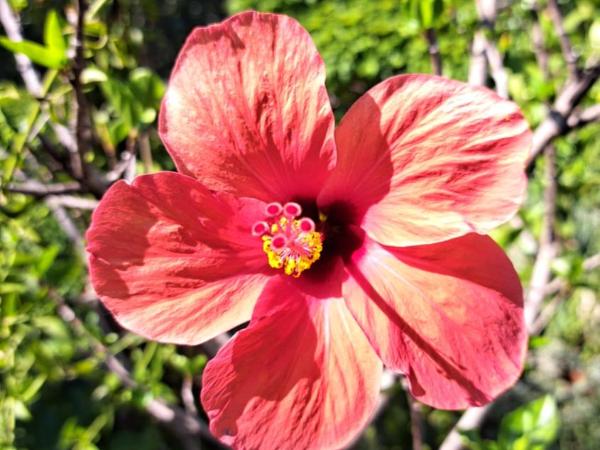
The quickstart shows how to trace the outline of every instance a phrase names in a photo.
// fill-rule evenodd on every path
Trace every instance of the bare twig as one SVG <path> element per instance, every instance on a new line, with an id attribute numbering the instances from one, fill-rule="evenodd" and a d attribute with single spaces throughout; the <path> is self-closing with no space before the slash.
<path id="1" fill-rule="evenodd" d="M 423 433 L 424 423 L 422 409 L 422 405 L 416 400 L 411 396 L 407 389 L 405 389 L 406 393 L 406 397 L 409 405 L 411 424 L 412 450 L 423 450 Z"/>
<path id="2" fill-rule="evenodd" d="M 503 64 L 503 58 L 496 46 L 492 41 L 486 39 L 485 46 L 485 52 L 490 67 L 491 75 L 495 83 L 496 91 L 501 98 L 509 98 L 508 85 L 508 76 Z"/>
<path id="3" fill-rule="evenodd" d="M 545 295 L 550 295 L 554 294 L 564 288 L 568 286 L 568 282 L 558 276 L 551 281 L 546 285 Z M 582 268 L 584 272 L 589 272 L 594 270 L 600 267 L 600 253 L 599 253 L 585 259 L 582 264 Z"/>
<path id="4" fill-rule="evenodd" d="M 216 336 L 212 339 L 202 344 L 203 351 L 210 357 L 214 357 L 222 346 L 224 346 L 230 338 L 229 334 L 225 332 Z"/>
<path id="5" fill-rule="evenodd" d="M 561 297 L 556 296 L 542 308 L 540 312 L 532 324 L 531 323 L 530 331 L 532 335 L 537 335 L 541 333 L 546 327 L 551 320 L 555 313 L 561 301 Z"/>
<path id="6" fill-rule="evenodd" d="M 581 111 L 575 111 L 568 117 L 567 122 L 568 129 L 572 129 L 581 127 L 594 122 L 600 122 L 600 104 L 596 104 L 585 109 Z"/>
<path id="7" fill-rule="evenodd" d="M 22 183 L 13 183 L 7 186 L 8 192 L 21 193 L 31 195 L 38 197 L 44 197 L 48 195 L 53 195 L 80 192 L 83 190 L 79 182 L 72 182 L 48 184 L 44 184 L 34 180 L 30 180 Z"/>
<path id="8" fill-rule="evenodd" d="M 534 47 L 534 53 L 538 64 L 542 71 L 545 80 L 549 80 L 550 76 L 548 61 L 549 59 L 545 44 L 544 36 L 539 19 L 539 5 L 534 0 L 532 12 L 534 17 L 532 28 L 532 36 Z"/>
<path id="9" fill-rule="evenodd" d="M 478 14 L 481 22 L 481 28 L 475 32 L 471 49 L 471 55 L 469 67 L 469 83 L 478 86 L 486 85 L 487 73 L 486 59 L 489 65 L 490 70 L 498 95 L 504 98 L 508 98 L 508 77 L 503 64 L 503 58 L 496 46 L 494 42 L 489 40 L 486 36 L 486 30 L 492 34 L 497 14 L 497 6 L 495 0 L 479 0 L 476 2 Z"/>
<path id="10" fill-rule="evenodd" d="M 428 45 L 428 53 L 429 53 L 432 71 L 435 75 L 442 76 L 442 62 L 438 44 L 436 32 L 433 28 L 428 28 L 425 32 L 425 37 L 427 41 Z"/>
<path id="11" fill-rule="evenodd" d="M 487 77 L 486 48 L 487 39 L 483 30 L 476 30 L 471 47 L 471 54 L 470 58 L 468 80 L 469 84 L 476 86 L 485 86 Z"/>
<path id="12" fill-rule="evenodd" d="M 563 299 L 563 297 L 559 295 L 554 297 L 542 310 L 532 325 L 531 333 L 535 335 L 541 333 L 546 327 L 553 317 L 558 307 Z M 546 285 L 545 296 L 554 294 L 567 287 L 568 287 L 568 282 L 562 278 L 556 277 Z M 600 254 L 597 254 L 584 260 L 582 267 L 585 272 L 588 272 L 597 269 L 600 265 Z"/>
<path id="13" fill-rule="evenodd" d="M 545 179 L 546 185 L 544 193 L 544 214 L 537 255 L 533 266 L 533 270 L 525 305 L 525 321 L 529 332 L 531 332 L 533 324 L 541 308 L 544 297 L 547 284 L 550 280 L 551 270 L 551 263 L 557 253 L 557 246 L 554 237 L 554 230 L 556 207 L 556 198 L 557 190 L 556 173 L 555 150 L 552 145 L 548 145 L 545 152 L 546 160 L 546 170 Z"/>
<path id="14" fill-rule="evenodd" d="M 138 142 L 139 144 L 140 155 L 141 157 L 144 169 L 144 173 L 151 173 L 153 169 L 153 162 L 150 143 L 150 139 L 148 131 L 141 131 Z"/>
<path id="15" fill-rule="evenodd" d="M 583 71 L 579 79 L 568 81 L 555 101 L 552 109 L 549 113 L 544 121 L 538 126 L 533 134 L 532 146 L 527 165 L 529 168 L 537 157 L 554 138 L 565 133 L 571 129 L 569 125 L 569 120 L 579 103 L 598 79 L 600 76 L 600 64 L 596 64 L 588 69 Z"/>
<path id="16" fill-rule="evenodd" d="M 577 56 L 574 52 L 569 39 L 564 29 L 562 17 L 556 0 L 548 0 L 548 10 L 555 29 L 558 35 L 561 48 L 569 73 L 569 77 L 574 80 L 579 79 L 580 73 L 578 66 L 578 60 Z"/>
<path id="17" fill-rule="evenodd" d="M 136 165 L 137 159 L 136 155 L 137 145 L 137 135 L 131 135 L 127 138 L 126 145 L 126 151 L 123 155 L 128 155 L 129 158 L 123 172 L 123 177 L 127 182 L 132 182 L 136 175 Z"/>
<path id="18" fill-rule="evenodd" d="M 65 234 L 71 241 L 74 245 L 82 261 L 86 261 L 85 244 L 82 234 L 77 227 L 67 212 L 57 199 L 54 196 L 50 195 L 45 198 L 45 203 L 51 211 L 60 227 Z"/>
<path id="19" fill-rule="evenodd" d="M 446 437 L 438 450 L 458 450 L 463 448 L 462 442 L 461 431 L 466 431 L 475 429 L 481 426 L 490 410 L 491 404 L 480 407 L 472 407 L 466 410 L 451 431 Z"/>
<path id="20" fill-rule="evenodd" d="M 84 198 L 71 195 L 55 195 L 54 198 L 55 202 L 60 205 L 67 208 L 87 210 L 94 210 L 100 202 L 94 199 Z"/>
<path id="21" fill-rule="evenodd" d="M 175 436 L 180 439 L 186 450 L 200 449 L 200 438 L 205 439 L 218 448 L 224 448 L 210 433 L 206 424 L 199 420 L 195 414 L 191 414 L 176 405 L 170 405 L 160 398 L 153 398 L 144 404 L 146 412 Z M 79 336 L 89 340 L 96 355 L 102 358 L 107 369 L 116 375 L 125 386 L 134 389 L 143 389 L 140 385 L 135 381 L 126 367 L 89 331 L 63 299 L 55 293 L 51 291 L 51 297 L 57 304 L 57 311 L 61 318 L 70 325 L 75 333 Z"/>
<path id="22" fill-rule="evenodd" d="M 585 259 L 582 265 L 584 271 L 591 271 L 596 269 L 600 267 L 600 253 L 599 253 Z"/>
<path id="23" fill-rule="evenodd" d="M 105 177 L 107 181 L 111 183 L 123 177 L 129 169 L 130 174 L 132 170 L 131 166 L 133 165 L 135 170 L 135 162 L 136 158 L 134 153 L 127 150 L 121 154 L 121 160 L 115 165 L 114 169 L 108 172 Z"/>
<path id="24" fill-rule="evenodd" d="M 181 397 L 186 411 L 194 416 L 198 416 L 198 411 L 196 407 L 194 398 L 193 389 L 193 379 L 191 375 L 186 375 L 183 379 L 181 390 Z"/>

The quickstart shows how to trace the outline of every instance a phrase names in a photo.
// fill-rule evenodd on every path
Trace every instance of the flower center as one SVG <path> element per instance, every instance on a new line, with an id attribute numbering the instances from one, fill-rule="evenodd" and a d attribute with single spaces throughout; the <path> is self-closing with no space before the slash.
<path id="1" fill-rule="evenodd" d="M 311 267 L 313 263 L 319 259 L 323 248 L 323 234 L 317 230 L 314 221 L 307 217 L 301 217 L 302 209 L 300 205 L 294 202 L 289 202 L 282 206 L 280 203 L 275 202 L 267 205 L 265 211 L 266 220 L 256 222 L 252 228 L 252 234 L 262 239 L 263 243 L 262 247 L 267 256 L 270 267 L 283 270 L 285 274 L 299 277 L 301 273 Z"/>

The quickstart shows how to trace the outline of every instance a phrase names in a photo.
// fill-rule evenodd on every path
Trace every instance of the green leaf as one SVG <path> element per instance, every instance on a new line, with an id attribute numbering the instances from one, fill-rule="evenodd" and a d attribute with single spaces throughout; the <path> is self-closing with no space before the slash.
<path id="1" fill-rule="evenodd" d="M 498 440 L 502 448 L 518 449 L 521 448 L 538 448 L 543 449 L 550 445 L 556 438 L 559 425 L 559 417 L 556 402 L 552 396 L 548 395 L 531 402 L 517 409 L 508 415 L 502 420 L 499 431 Z"/>
<path id="2" fill-rule="evenodd" d="M 422 27 L 426 29 L 431 28 L 434 20 L 434 0 L 423 0 L 419 2 L 420 6 L 420 16 Z"/>
<path id="3" fill-rule="evenodd" d="M 32 321 L 36 328 L 44 332 L 47 336 L 60 339 L 68 339 L 69 335 L 69 332 L 65 325 L 64 321 L 54 316 L 51 316 L 42 316 L 33 318 Z"/>
<path id="4" fill-rule="evenodd" d="M 64 58 L 66 55 L 66 46 L 59 20 L 58 15 L 53 9 L 47 14 L 44 29 L 44 42 L 47 48 L 61 54 Z"/>
<path id="5" fill-rule="evenodd" d="M 15 418 L 16 418 L 23 421 L 31 419 L 31 414 L 29 410 L 24 402 L 20 400 L 15 400 L 13 405 Z"/>
<path id="6" fill-rule="evenodd" d="M 166 88 L 160 77 L 149 69 L 145 68 L 136 68 L 130 73 L 129 80 L 129 86 L 134 96 L 144 107 L 149 108 L 158 109 Z"/>
<path id="7" fill-rule="evenodd" d="M 114 121 L 109 125 L 108 130 L 108 137 L 112 146 L 115 147 L 127 137 L 132 127 L 122 119 L 119 119 Z"/>
<path id="8" fill-rule="evenodd" d="M 439 17 L 443 14 L 444 5 L 443 0 L 409 0 L 405 5 L 405 14 L 410 17 L 418 21 L 422 30 L 435 28 Z"/>
<path id="9" fill-rule="evenodd" d="M 13 154 L 8 156 L 3 162 L 2 167 L 2 186 L 8 183 L 13 174 L 18 162 L 18 156 Z"/>
<path id="10" fill-rule="evenodd" d="M 588 33 L 590 45 L 594 53 L 600 53 L 600 19 L 596 19 L 591 26 Z"/>
<path id="11" fill-rule="evenodd" d="M 55 49 L 45 47 L 37 43 L 29 41 L 13 41 L 0 35 L 0 44 L 8 50 L 14 53 L 19 53 L 25 55 L 33 62 L 45 67 L 57 69 L 64 67 L 67 61 L 63 51 L 58 51 Z"/>
<path id="12" fill-rule="evenodd" d="M 96 67 L 91 66 L 85 68 L 82 73 L 81 76 L 82 83 L 87 84 L 96 82 L 99 83 L 107 81 L 108 79 L 107 75 L 103 71 Z"/>
<path id="13" fill-rule="evenodd" d="M 47 378 L 46 375 L 38 375 L 37 377 L 33 378 L 21 393 L 21 399 L 25 402 L 30 402 L 38 392 L 44 384 Z"/>
<path id="14" fill-rule="evenodd" d="M 22 293 L 26 291 L 26 287 L 23 285 L 18 283 L 6 282 L 5 282 L 0 285 L 0 294 L 18 293 Z"/>
<path id="15" fill-rule="evenodd" d="M 41 277 L 45 274 L 52 265 L 58 255 L 60 248 L 58 245 L 54 244 L 44 249 L 37 263 L 37 275 Z"/>

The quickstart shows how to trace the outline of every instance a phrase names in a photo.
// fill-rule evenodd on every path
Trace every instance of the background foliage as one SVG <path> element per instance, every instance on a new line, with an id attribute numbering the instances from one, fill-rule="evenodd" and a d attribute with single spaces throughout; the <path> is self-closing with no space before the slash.
<path id="1" fill-rule="evenodd" d="M 509 96 L 520 105 L 534 130 L 543 122 L 570 81 L 568 59 L 552 14 L 554 1 L 499 1 L 496 17 L 482 26 L 482 15 L 472 0 L 230 0 L 95 0 L 88 5 L 83 32 L 84 49 L 78 60 L 74 51 L 77 23 L 77 3 L 55 0 L 11 0 L 8 5 L 20 15 L 25 44 L 0 37 L 0 140 L 0 428 L 0 448 L 65 449 L 150 449 L 216 447 L 202 431 L 174 414 L 197 417 L 199 382 L 202 368 L 219 343 L 190 348 L 156 344 L 122 331 L 99 305 L 87 281 L 82 237 L 96 201 L 114 179 L 173 167 L 156 134 L 157 111 L 174 58 L 190 29 L 248 8 L 294 15 L 310 32 L 327 64 L 329 90 L 337 118 L 367 89 L 387 77 L 404 72 L 431 72 L 438 47 L 443 75 L 462 80 L 468 79 L 473 39 L 478 33 L 494 46 L 502 61 L 501 71 L 486 70 L 483 82 L 500 90 L 504 73 Z M 543 293 L 526 369 L 518 385 L 494 404 L 482 425 L 463 433 L 471 449 L 600 449 L 600 275 L 598 256 L 600 246 L 600 114 L 578 123 L 579 112 L 600 103 L 599 73 L 595 74 L 551 146 L 530 166 L 529 198 L 518 216 L 493 235 L 512 257 L 526 287 L 542 289 Z M 387 402 L 355 447 L 362 449 L 438 448 L 461 414 L 409 404 L 399 379 L 386 390 Z M 600 0 L 560 1 L 564 29 L 580 68 L 597 64 L 600 57 Z M 15 50 L 27 54 L 44 81 L 39 93 L 26 90 L 13 57 Z M 80 129 L 75 150 L 66 148 L 61 131 Z"/>

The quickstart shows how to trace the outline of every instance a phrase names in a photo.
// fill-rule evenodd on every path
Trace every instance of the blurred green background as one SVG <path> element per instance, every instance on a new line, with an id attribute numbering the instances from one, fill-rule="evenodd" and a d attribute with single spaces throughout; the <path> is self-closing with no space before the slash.
<path id="1" fill-rule="evenodd" d="M 21 17 L 24 38 L 41 45 L 16 48 L 4 39 L 0 51 L 0 168 L 3 188 L 0 198 L 0 449 L 167 449 L 194 448 L 177 433 L 147 412 L 154 399 L 195 414 L 202 368 L 214 350 L 206 346 L 187 348 L 153 343 L 123 332 L 98 305 L 88 284 L 81 237 L 89 222 L 92 207 L 106 186 L 74 188 L 75 197 L 17 193 L 10 186 L 34 182 L 48 184 L 73 182 L 55 124 L 71 127 L 74 120 L 72 62 L 67 49 L 74 33 L 75 5 L 70 1 L 10 0 L 9 4 Z M 86 67 L 80 75 L 87 104 L 88 148 L 85 155 L 86 165 L 109 178 L 174 168 L 155 132 L 157 111 L 174 58 L 190 30 L 247 8 L 284 13 L 297 18 L 310 32 L 327 65 L 327 86 L 338 119 L 365 90 L 391 75 L 408 72 L 432 73 L 427 30 L 435 33 L 444 76 L 467 81 L 472 39 L 479 29 L 503 57 L 509 95 L 522 108 L 533 129 L 541 123 L 568 78 L 567 63 L 546 1 L 500 1 L 495 24 L 483 28 L 474 1 L 322 0 L 96 0 L 89 3 L 84 30 Z M 600 122 L 596 121 L 563 134 L 555 140 L 556 170 L 549 179 L 556 183 L 554 242 L 557 250 L 549 268 L 552 287 L 545 296 L 539 326 L 531 340 L 526 370 L 517 386 L 495 403 L 482 426 L 465 434 L 465 442 L 471 449 L 600 449 L 600 272 L 592 259 L 600 252 Z M 531 167 L 528 199 L 517 217 L 494 233 L 494 238 L 507 250 L 527 288 L 544 230 L 544 191 L 548 192 L 547 157 L 539 157 Z M 387 389 L 388 401 L 355 446 L 360 449 L 413 449 L 408 402 L 399 381 Z M 564 30 L 582 67 L 600 58 L 600 0 L 560 1 Z M 438 448 L 461 413 L 434 410 L 421 406 L 423 448 Z M 28 53 L 45 83 L 44 92 L 36 98 L 25 90 L 10 49 Z M 105 366 L 107 354 L 114 355 L 129 369 L 132 383 L 125 382 Z M 599 82 L 588 89 L 579 107 L 600 104 Z M 197 439 L 204 448 L 216 448 L 207 438 Z M 484 81 L 493 89 L 496 85 L 489 73 Z M 137 154 L 132 164 L 122 157 Z"/>

